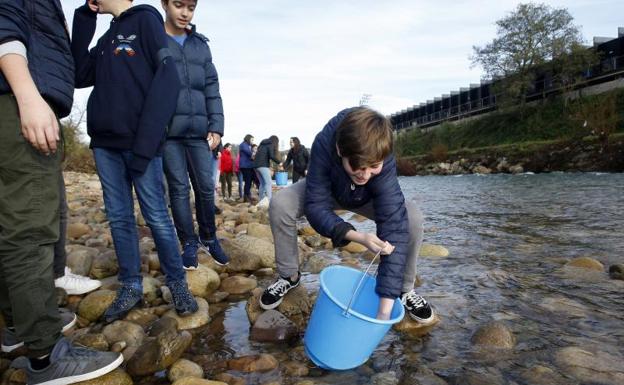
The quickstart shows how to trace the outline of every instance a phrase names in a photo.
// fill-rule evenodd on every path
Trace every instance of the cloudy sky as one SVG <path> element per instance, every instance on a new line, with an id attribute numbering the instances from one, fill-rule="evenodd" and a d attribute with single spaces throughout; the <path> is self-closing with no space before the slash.
<path id="1" fill-rule="evenodd" d="M 281 0 L 200 0 L 193 20 L 200 32 L 209 37 L 215 65 L 218 71 L 225 112 L 225 142 L 239 143 L 245 134 L 250 133 L 258 140 L 274 134 L 287 143 L 289 136 L 298 136 L 305 145 L 310 145 L 314 137 L 327 121 L 341 109 L 358 104 L 363 95 L 370 95 L 369 105 L 387 115 L 481 80 L 481 68 L 470 68 L 469 57 L 473 45 L 483 45 L 494 38 L 496 32 L 494 22 L 513 10 L 519 2 L 507 0 L 440 0 L 436 1 L 396 0 L 327 0 L 305 1 Z M 624 0 L 546 0 L 547 5 L 568 8 L 588 43 L 595 36 L 617 36 L 617 26 L 623 26 Z M 81 0 L 61 0 L 71 29 L 74 8 L 85 2 Z M 90 90 L 76 90 L 75 107 L 84 106 Z M 99 16 L 97 37 L 109 27 L 110 16 Z M 135 0 L 135 4 L 152 4 L 161 11 L 160 2 Z"/>

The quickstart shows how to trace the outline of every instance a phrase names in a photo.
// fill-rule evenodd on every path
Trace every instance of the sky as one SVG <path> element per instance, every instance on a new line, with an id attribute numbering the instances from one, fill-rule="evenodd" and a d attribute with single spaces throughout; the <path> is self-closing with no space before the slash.
<path id="1" fill-rule="evenodd" d="M 384 114 L 388 115 L 480 81 L 483 72 L 480 67 L 471 68 L 470 57 L 474 45 L 483 46 L 496 36 L 495 22 L 513 10 L 520 2 L 507 0 L 450 0 L 427 1 L 405 0 L 327 0 L 305 1 L 281 0 L 199 0 L 193 21 L 198 31 L 209 38 L 214 63 L 218 71 L 225 118 L 224 142 L 240 143 L 246 134 L 252 134 L 257 142 L 272 135 L 278 135 L 281 149 L 286 149 L 289 137 L 296 136 L 309 148 L 315 136 L 332 117 L 342 109 L 356 105 L 367 94 L 368 105 Z M 624 0 L 555 0 L 542 2 L 554 7 L 568 9 L 589 45 L 594 36 L 617 37 L 618 26 L 623 26 Z M 85 0 L 61 0 L 70 29 L 75 8 L 83 4 Z M 84 108 L 91 89 L 82 89 L 75 92 L 74 108 Z M 106 31 L 111 20 L 110 16 L 100 15 L 95 39 Z M 164 14 L 159 1 L 134 0 L 134 4 L 151 4 Z"/>

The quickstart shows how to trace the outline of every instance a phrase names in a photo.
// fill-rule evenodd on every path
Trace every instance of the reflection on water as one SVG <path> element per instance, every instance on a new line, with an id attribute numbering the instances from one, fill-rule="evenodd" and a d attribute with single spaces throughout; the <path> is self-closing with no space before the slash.
<path id="1" fill-rule="evenodd" d="M 382 382 L 374 373 L 386 373 L 388 382 L 393 378 L 404 384 L 485 383 L 532 383 L 521 373 L 539 364 L 558 372 L 552 352 L 567 346 L 596 347 L 617 357 L 624 357 L 624 282 L 609 279 L 606 273 L 594 272 L 569 274 L 562 264 L 578 256 L 590 256 L 607 265 L 624 262 L 624 174 L 572 174 L 554 173 L 537 175 L 437 176 L 399 178 L 406 197 L 419 203 L 427 219 L 425 242 L 443 245 L 451 251 L 446 259 L 421 259 L 418 272 L 424 283 L 419 292 L 427 297 L 442 317 L 442 323 L 428 336 L 418 339 L 410 339 L 391 331 L 366 365 L 356 370 L 337 373 L 311 371 L 314 383 L 335 384 Z M 300 348 L 250 342 L 245 300 L 231 303 L 210 325 L 196 336 L 191 353 L 222 360 L 235 356 L 266 352 L 274 354 L 280 359 L 292 359 L 293 352 Z M 503 320 L 519 340 L 514 350 L 494 355 L 478 354 L 469 341 L 477 326 L 492 320 Z M 249 375 L 237 374 L 251 383 L 262 383 L 272 380 L 294 384 L 302 378 L 288 378 L 277 370 L 270 373 Z M 318 287 L 318 275 L 305 276 L 306 287 Z M 359 228 L 372 229 L 374 225 L 369 221 L 355 224 Z M 563 371 L 557 374 L 568 383 L 577 383 Z"/>

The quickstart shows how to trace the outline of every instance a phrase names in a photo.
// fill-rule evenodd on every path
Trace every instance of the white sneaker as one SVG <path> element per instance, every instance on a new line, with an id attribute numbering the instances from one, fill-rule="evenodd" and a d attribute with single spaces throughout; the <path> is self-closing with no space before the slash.
<path id="1" fill-rule="evenodd" d="M 55 279 L 55 286 L 64 289 L 68 295 L 79 295 L 87 293 L 92 291 L 98 288 L 102 285 L 101 281 L 92 279 L 88 277 L 79 275 L 72 273 L 70 268 L 66 267 L 65 270 L 65 275 L 59 278 Z"/>
<path id="2" fill-rule="evenodd" d="M 268 197 L 264 197 L 263 199 L 258 202 L 257 207 L 260 208 L 267 208 L 269 207 L 270 201 Z"/>

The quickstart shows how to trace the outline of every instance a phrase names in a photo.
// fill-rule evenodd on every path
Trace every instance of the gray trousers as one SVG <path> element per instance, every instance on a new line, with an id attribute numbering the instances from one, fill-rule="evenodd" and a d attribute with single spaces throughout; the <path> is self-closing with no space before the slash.
<path id="1" fill-rule="evenodd" d="M 269 212 L 270 224 L 274 238 L 276 262 L 279 275 L 283 277 L 292 277 L 299 271 L 299 265 L 297 237 L 297 219 L 304 217 L 304 207 L 306 184 L 306 178 L 298 182 L 280 190 L 274 193 L 270 205 Z M 409 224 L 409 241 L 407 261 L 404 274 L 402 291 L 407 292 L 413 289 L 416 276 L 417 260 L 423 237 L 423 216 L 418 207 L 413 202 L 406 202 Z M 372 200 L 363 206 L 352 211 L 374 221 L 375 215 Z M 334 201 L 334 209 L 342 209 L 335 200 Z"/>

